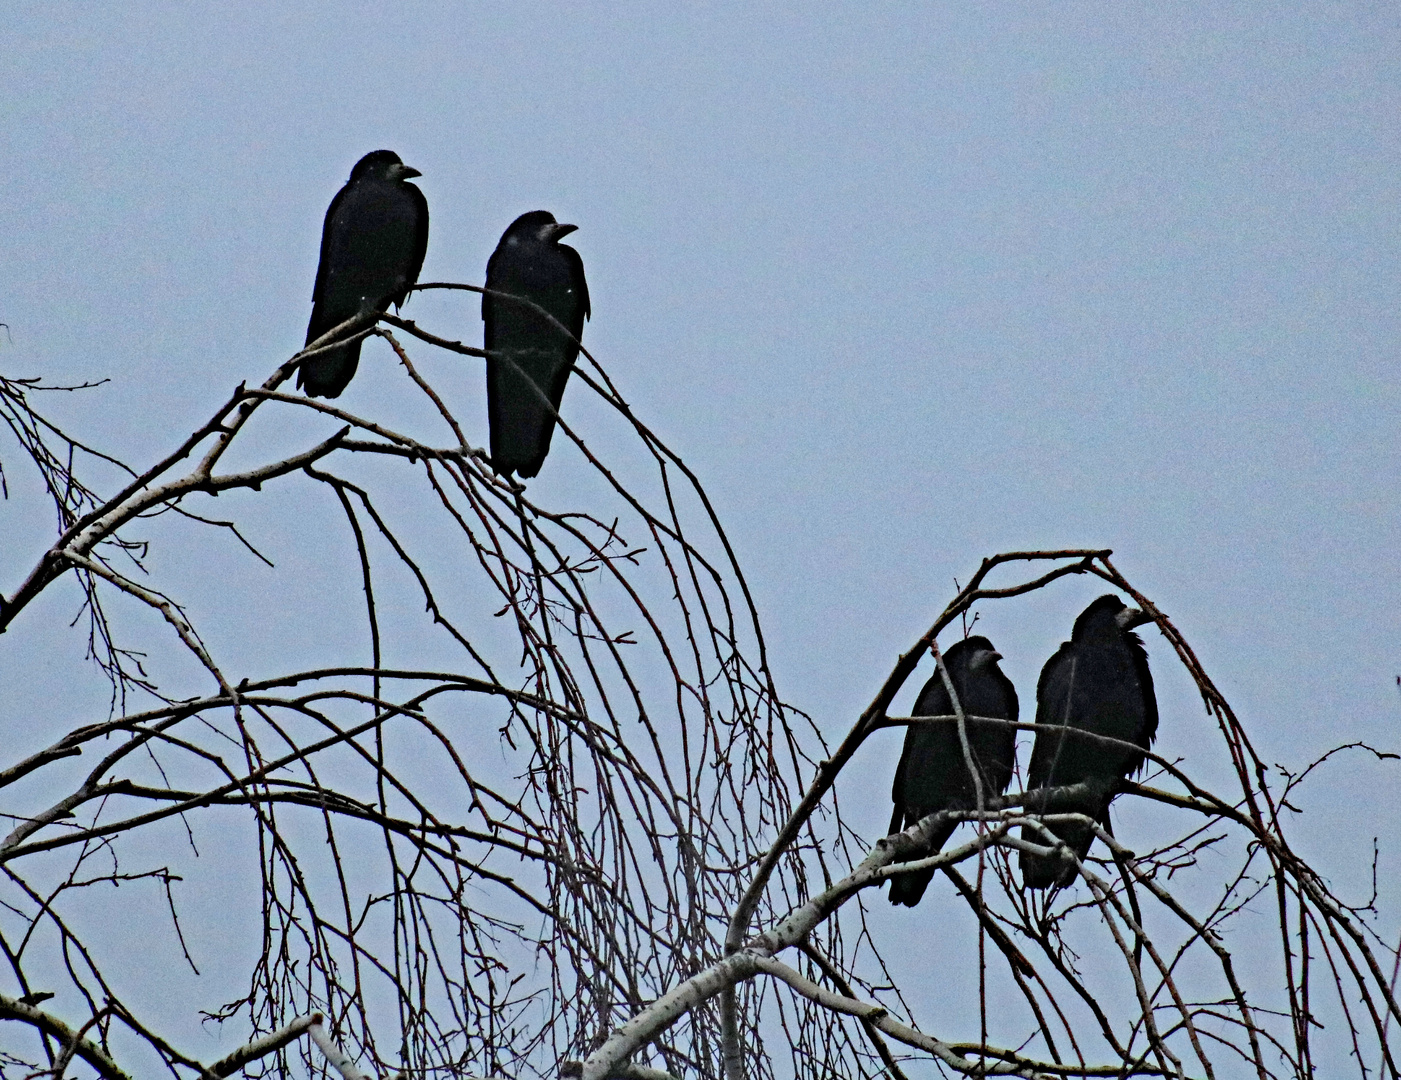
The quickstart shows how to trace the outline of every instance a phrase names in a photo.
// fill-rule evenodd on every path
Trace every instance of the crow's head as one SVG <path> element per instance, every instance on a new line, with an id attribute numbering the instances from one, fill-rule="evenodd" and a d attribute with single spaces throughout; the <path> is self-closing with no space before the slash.
<path id="1" fill-rule="evenodd" d="M 351 182 L 367 179 L 376 179 L 390 181 L 404 180 L 423 175 L 419 171 L 404 164 L 397 154 L 388 150 L 376 150 L 362 157 L 354 167 L 350 176 Z"/>
<path id="2" fill-rule="evenodd" d="M 944 654 L 945 663 L 951 671 L 959 669 L 974 672 L 979 670 L 1002 659 L 1001 653 L 996 652 L 988 638 L 982 636 L 971 636 L 951 646 Z"/>
<path id="3" fill-rule="evenodd" d="M 538 210 L 524 213 L 514 221 L 503 236 L 503 242 L 510 243 L 529 242 L 554 243 L 578 228 L 574 224 L 560 224 L 549 211 Z"/>
<path id="4" fill-rule="evenodd" d="M 1098 638 L 1108 638 L 1118 633 L 1123 633 L 1151 621 L 1151 617 L 1139 609 L 1128 607 L 1118 596 L 1107 594 L 1093 601 L 1077 618 L 1072 633 L 1072 640 L 1077 642 Z"/>

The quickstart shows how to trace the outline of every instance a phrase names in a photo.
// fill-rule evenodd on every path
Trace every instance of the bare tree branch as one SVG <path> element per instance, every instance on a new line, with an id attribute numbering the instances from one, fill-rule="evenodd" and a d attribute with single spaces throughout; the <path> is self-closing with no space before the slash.
<path id="1" fill-rule="evenodd" d="M 9 833 L 0 844 L 0 957 L 19 991 L 0 1010 L 38 1049 L 0 1051 L 0 1066 L 59 1076 L 75 1057 L 105 1076 L 124 1076 L 110 1029 L 137 1040 L 173 1075 L 230 1076 L 308 1037 L 342 1076 L 555 1074 L 654 1080 L 903 1075 L 895 1047 L 965 1076 L 1226 1076 L 1244 1067 L 1260 1080 L 1314 1075 L 1327 1059 L 1372 1060 L 1396 1080 L 1395 951 L 1372 900 L 1347 902 L 1293 848 L 1283 826 L 1319 763 L 1286 773 L 1267 768 L 1182 632 L 1096 548 L 991 555 L 901 656 L 835 749 L 776 689 L 757 606 L 713 505 L 695 473 L 637 416 L 587 349 L 573 375 L 625 435 L 603 440 L 558 417 L 557 452 L 586 477 L 587 505 L 557 506 L 492 470 L 450 392 L 406 345 L 458 358 L 485 354 L 391 314 L 365 312 L 281 363 L 258 387 L 241 386 L 149 468 L 122 464 L 34 410 L 40 382 L 0 378 L 0 416 L 55 507 L 57 526 L 46 548 L 11 567 L 20 587 L 0 605 L 0 631 L 70 571 L 78 581 L 92 658 L 114 685 L 109 716 L 34 718 L 49 745 L 0 762 Z M 992 793 L 979 782 L 973 809 L 941 812 L 874 843 L 853 833 L 839 809 L 844 773 L 882 728 L 954 724 L 969 769 L 968 730 L 996 723 L 1033 735 L 1045 726 L 969 715 L 952 691 L 949 717 L 891 717 L 891 702 L 955 622 L 1087 573 L 1114 585 L 1151 616 L 1198 689 L 1219 736 L 1181 761 L 1149 752 L 1143 781 Z M 199 629 L 220 613 L 183 599 L 180 579 L 155 573 L 149 552 L 171 540 L 161 521 L 236 540 L 261 559 L 256 534 L 232 515 L 198 513 L 197 499 L 236 489 L 251 499 L 271 480 L 300 499 L 297 526 L 341 547 L 359 579 L 318 599 L 317 619 L 362 628 L 364 645 L 330 663 L 269 631 L 265 669 L 241 670 Z M 169 936 L 198 968 L 182 924 L 215 910 L 183 911 L 181 876 L 202 871 L 171 836 L 193 851 L 248 852 L 258 892 L 235 901 L 259 917 L 255 959 L 237 999 L 205 1010 L 245 1044 L 210 1067 L 176 1050 L 161 1017 L 123 1001 L 80 901 L 108 887 L 113 923 Z M 935 1024 L 887 957 L 896 948 L 866 906 L 888 878 L 938 868 L 974 916 L 941 929 L 931 965 L 976 964 L 977 992 L 942 1004 Z M 378 336 L 389 344 L 415 419 L 391 424 L 281 388 L 302 361 L 341 342 Z M 1089 795 L 1137 801 L 1153 827 L 1131 844 L 1077 811 Z M 1068 861 L 1078 884 L 1042 893 L 1022 888 L 1015 852 Z M 220 597 L 277 595 L 283 572 L 263 559 L 259 589 L 239 591 L 213 549 L 199 551 Z M 274 454 L 250 420 L 262 409 L 286 432 L 334 421 L 340 430 Z M 1080 859 L 1050 829 L 1069 822 L 1094 829 L 1098 845 Z M 158 612 L 155 646 L 133 637 L 127 611 Z M 930 853 L 931 835 L 964 822 L 963 843 Z M 1059 735 L 1113 748 L 1121 741 L 1057 727 Z M 73 1025 L 38 1006 L 59 991 Z M 236 441 L 246 469 L 216 472 Z M 1270 936 L 1258 932 L 1260 897 L 1272 903 Z M 435 660 L 398 665 L 429 643 Z M 478 294 L 480 287 L 437 282 L 427 287 Z"/>

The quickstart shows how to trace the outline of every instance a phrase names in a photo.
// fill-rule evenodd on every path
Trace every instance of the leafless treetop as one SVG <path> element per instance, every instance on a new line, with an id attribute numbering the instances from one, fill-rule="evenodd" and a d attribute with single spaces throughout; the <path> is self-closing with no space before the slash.
<path id="1" fill-rule="evenodd" d="M 1273 775 L 1181 632 L 1097 550 L 1014 552 L 986 558 L 887 675 L 874 699 L 835 749 L 775 689 L 758 612 L 728 539 L 698 478 L 631 410 L 587 351 L 575 377 L 612 410 L 618 429 L 589 437 L 559 421 L 588 470 L 574 504 L 555 508 L 497 476 L 403 343 L 412 337 L 471 366 L 482 353 L 388 315 L 344 323 L 254 387 L 241 386 L 152 466 L 118 462 L 46 420 L 41 382 L 0 377 L 0 416 L 53 501 L 57 534 L 46 551 L 8 551 L 0 631 L 26 633 L 26 608 L 59 582 L 77 581 L 91 657 L 111 682 L 109 714 L 45 717 L 29 730 L 65 732 L 50 744 L 0 756 L 0 788 L 12 830 L 1 842 L 0 940 L 15 992 L 0 998 L 0 1072 L 61 1077 L 71 1066 L 115 1078 L 158 1058 L 176 1077 L 279 1073 L 298 1057 L 315 1069 L 417 1076 L 902 1076 L 912 1058 L 967 1076 L 1313 1076 L 1319 1046 L 1363 1075 L 1397 1076 L 1396 950 L 1374 933 L 1371 903 L 1345 904 L 1288 843 L 1280 816 L 1309 770 Z M 843 822 L 836 797 L 842 772 L 878 729 L 916 722 L 968 725 L 965 714 L 913 720 L 888 714 L 906 680 L 961 618 L 1084 573 L 1101 577 L 1150 613 L 1214 719 L 1218 738 L 1192 761 L 1151 756 L 1150 774 L 1119 793 L 1152 807 L 1165 841 L 1136 852 L 1104 830 L 1075 887 L 1045 896 L 1023 890 L 1009 855 L 1056 819 L 1055 792 L 1029 817 L 1020 793 L 932 816 L 891 838 L 857 837 Z M 150 569 L 171 517 L 232 536 L 256 553 L 252 530 L 210 512 L 209 496 L 298 486 L 299 530 L 342 534 L 359 567 L 326 602 L 326 625 L 357 610 L 364 647 L 335 666 L 300 666 L 303 642 L 266 641 L 254 671 L 234 667 L 209 644 L 217 612 L 197 611 Z M 206 1011 L 248 1044 L 216 1064 L 195 1060 L 168 1036 L 169 1018 L 141 1011 L 83 897 L 105 886 L 106 925 L 152 926 L 151 897 L 165 905 L 164 933 L 228 912 L 180 910 L 181 876 L 206 860 L 249 858 L 258 890 L 224 899 L 228 910 L 261 912 L 243 993 Z M 916 866 L 938 866 L 969 915 L 937 934 L 937 948 L 972 963 L 979 991 L 960 1030 L 942 1030 L 929 1005 L 893 984 L 865 908 L 885 879 Z M 423 410 L 412 432 L 283 389 L 298 363 L 328 342 L 360 333 L 386 339 Z M 124 637 L 142 610 L 165 626 L 158 664 Z M 951 816 L 974 824 L 933 857 L 921 841 Z M 1266 910 L 1273 933 L 1232 933 L 1245 913 Z M 215 582 L 223 549 L 190 531 Z M 268 454 L 271 429 L 300 448 Z M 11 456 L 5 483 L 32 482 Z M 1193 777 L 1231 775 L 1218 792 Z"/>

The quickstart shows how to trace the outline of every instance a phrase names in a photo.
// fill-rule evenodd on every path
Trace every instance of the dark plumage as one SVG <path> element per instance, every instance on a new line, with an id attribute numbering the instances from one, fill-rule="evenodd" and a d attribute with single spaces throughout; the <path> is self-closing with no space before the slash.
<path id="1" fill-rule="evenodd" d="M 575 249 L 558 242 L 577 226 L 557 223 L 553 215 L 543 210 L 523 214 L 507 228 L 487 265 L 486 289 L 523 297 L 540 306 L 571 333 L 572 340 L 536 310 L 518 302 L 491 294 L 483 295 L 484 344 L 487 356 L 487 394 L 492 464 L 499 473 L 529 478 L 537 475 L 548 452 L 557 417 L 539 398 L 542 391 L 557 414 L 567 380 L 579 351 L 578 340 L 591 310 L 582 261 Z"/>
<path id="2" fill-rule="evenodd" d="M 403 164 L 396 153 L 379 149 L 362 158 L 328 208 L 324 222 L 319 265 L 313 295 L 313 310 L 305 339 L 308 344 L 346 320 L 366 310 L 382 311 L 401 303 L 418 278 L 427 248 L 429 217 L 425 196 L 408 179 L 422 174 Z M 356 340 L 311 358 L 298 369 L 298 384 L 310 396 L 339 397 L 357 369 L 362 340 Z"/>
<path id="3" fill-rule="evenodd" d="M 968 771 L 956 724 L 909 726 L 892 788 L 894 807 L 889 833 L 907 828 L 929 814 L 945 809 L 977 809 L 977 790 Z M 1013 684 L 997 665 L 1000 657 L 986 637 L 974 636 L 954 644 L 944 655 L 944 661 L 965 717 L 982 716 L 1017 721 L 1018 701 Z M 967 730 L 969 746 L 980 769 L 985 798 L 1001 795 L 1012 778 L 1016 736 L 1014 728 L 968 721 Z M 937 671 L 921 691 L 912 716 L 949 716 L 954 712 L 947 689 Z M 912 907 L 919 902 L 934 873 L 932 869 L 891 878 L 889 900 Z M 949 821 L 933 834 L 929 853 L 939 852 L 959 823 Z"/>
<path id="4" fill-rule="evenodd" d="M 1107 595 L 1094 600 L 1075 621 L 1070 642 L 1064 642 L 1042 669 L 1037 689 L 1037 724 L 1063 725 L 1130 742 L 1149 750 L 1158 726 L 1158 710 L 1144 642 L 1131 628 L 1150 620 L 1141 612 L 1127 607 L 1118 597 Z M 1106 825 L 1113 784 L 1142 768 L 1145 753 L 1057 733 L 1037 732 L 1028 773 L 1028 790 L 1090 782 L 1096 789 L 1090 798 L 1071 804 L 1060 802 L 1041 808 L 1045 813 L 1081 812 Z M 1034 888 L 1068 885 L 1077 876 L 1073 864 L 1021 853 L 1020 863 L 1025 885 Z M 1087 827 L 1059 824 L 1051 828 L 1083 861 L 1094 839 Z M 1047 841 L 1031 829 L 1023 829 L 1023 838 L 1040 845 Z"/>

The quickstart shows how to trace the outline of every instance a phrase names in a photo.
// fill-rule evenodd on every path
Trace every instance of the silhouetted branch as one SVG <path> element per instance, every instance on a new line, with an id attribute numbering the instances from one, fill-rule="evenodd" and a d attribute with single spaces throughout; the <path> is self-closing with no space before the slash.
<path id="1" fill-rule="evenodd" d="M 115 1021 L 177 1075 L 224 1076 L 313 1041 L 343 1078 L 427 1073 L 773 1080 L 784 1052 L 795 1076 L 901 1074 L 895 1043 L 963 1076 L 1088 1077 L 1216 1075 L 1223 1055 L 1263 1080 L 1312 1074 L 1324 1011 L 1346 1050 L 1395 1079 L 1395 964 L 1368 905 L 1347 905 L 1287 841 L 1279 812 L 1315 767 L 1288 774 L 1278 788 L 1182 632 L 1096 548 L 1011 552 L 990 556 L 893 666 L 836 748 L 777 694 L 755 600 L 700 479 L 634 412 L 587 349 L 573 375 L 611 409 L 635 456 L 606 461 L 597 440 L 559 418 L 590 505 L 555 507 L 493 470 L 456 406 L 405 347 L 419 341 L 458 357 L 485 354 L 391 314 L 363 313 L 320 337 L 253 388 L 240 386 L 156 464 L 136 469 L 70 436 L 34 410 L 35 380 L 0 380 L 0 414 L 58 511 L 55 537 L 14 569 L 19 588 L 0 604 L 0 631 L 65 574 L 77 575 L 95 661 L 113 682 L 113 712 L 81 723 L 36 717 L 48 747 L 0 763 L 10 831 L 0 846 L 0 956 L 23 993 L 0 1001 L 0 1015 L 36 1040 L 30 1071 L 58 1075 L 74 1056 L 105 1076 L 123 1076 L 109 1032 Z M 876 730 L 952 723 L 972 769 L 967 732 L 993 724 L 1139 752 L 1137 745 L 1073 729 L 970 715 L 948 683 L 950 716 L 890 717 L 889 705 L 948 629 L 982 604 L 1010 602 L 1084 573 L 1111 583 L 1151 616 L 1194 681 L 1221 737 L 1180 761 L 1147 752 L 1148 779 L 992 793 L 979 780 L 972 808 L 938 812 L 872 845 L 845 826 L 836 801 L 844 773 Z M 363 627 L 369 663 L 297 663 L 304 642 L 271 628 L 263 649 L 282 673 L 241 670 L 197 625 L 213 617 L 146 562 L 153 543 L 134 531 L 168 511 L 184 527 L 225 529 L 263 559 L 233 516 L 196 514 L 192 501 L 235 489 L 252 498 L 268 481 L 298 492 L 297 531 L 345 544 L 356 582 L 317 599 L 316 623 Z M 180 1053 L 153 1018 L 120 999 L 73 906 L 98 885 L 118 886 L 111 921 L 145 931 L 158 911 L 189 960 L 176 903 L 184 858 L 161 830 L 172 825 L 194 847 L 217 835 L 221 858 L 253 860 L 260 890 L 237 904 L 260 915 L 247 990 L 209 1015 L 246 1028 L 244 1046 L 211 1067 Z M 889 968 L 864 906 L 891 877 L 939 869 L 974 915 L 975 939 L 948 919 L 930 961 L 976 958 L 980 992 L 930 1028 Z M 349 339 L 384 338 L 414 401 L 436 435 L 281 389 L 302 362 Z M 1114 796 L 1142 799 L 1156 830 L 1135 851 L 1077 808 Z M 1022 888 L 1017 852 L 1074 866 L 1076 885 L 1042 893 Z M 340 429 L 273 453 L 249 420 L 262 409 L 284 435 L 325 416 Z M 161 652 L 150 668 L 113 606 L 156 613 Z M 1273 896 L 1272 938 L 1227 932 L 1261 895 Z M 1050 827 L 1088 827 L 1102 846 L 1081 859 Z M 218 597 L 242 597 L 210 554 L 202 564 Z M 1194 777 L 1227 760 L 1235 787 L 1214 791 Z M 187 653 L 200 686 L 193 696 L 167 660 Z M 1018 990 L 993 1017 L 987 1001 L 997 977 Z M 931 837 L 966 822 L 965 842 L 931 852 Z M 278 594 L 284 580 L 265 558 L 257 596 Z M 53 986 L 79 1025 L 39 1008 Z M 93 462 L 117 476 L 111 496 L 85 476 Z M 216 472 L 236 440 L 244 468 Z M 422 669 L 394 662 L 430 647 Z M 976 1011 L 976 1039 L 952 1037 Z"/>

